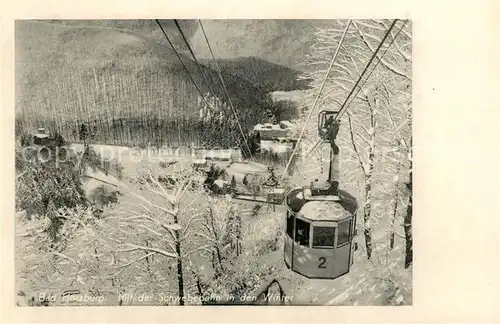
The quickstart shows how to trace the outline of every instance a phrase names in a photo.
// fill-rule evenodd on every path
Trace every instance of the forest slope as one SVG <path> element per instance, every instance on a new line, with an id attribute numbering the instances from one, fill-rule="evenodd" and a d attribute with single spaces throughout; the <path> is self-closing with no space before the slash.
<path id="1" fill-rule="evenodd" d="M 133 117 L 144 114 L 161 118 L 195 114 L 199 96 L 187 73 L 172 50 L 158 43 L 132 33 L 107 29 L 66 27 L 35 22 L 16 22 L 16 111 L 25 113 L 33 118 L 44 117 L 94 119 L 108 113 L 116 117 Z M 234 104 L 242 110 L 262 104 L 265 95 L 246 81 L 226 74 L 224 77 Z M 205 94 L 209 89 L 193 61 L 183 57 L 185 64 L 198 85 Z M 222 87 L 218 85 L 218 75 L 212 70 L 204 66 L 203 70 L 212 86 L 215 95 L 224 98 Z"/>
<path id="2" fill-rule="evenodd" d="M 19 128 L 28 131 L 40 126 L 40 122 L 55 128 L 66 136 L 70 136 L 80 122 L 91 122 L 108 121 L 108 125 L 98 126 L 109 130 L 117 119 L 134 120 L 184 120 L 197 116 L 203 103 L 197 90 L 178 58 L 152 21 L 17 21 L 16 26 L 16 114 Z M 268 93 L 277 90 L 292 90 L 304 87 L 304 81 L 296 82 L 296 70 L 257 58 L 219 60 L 223 77 L 233 104 L 241 121 L 247 129 L 260 120 L 263 110 L 272 104 Z M 214 65 L 209 59 L 202 62 L 202 73 L 180 44 L 180 36 L 173 31 L 171 21 L 163 21 L 190 74 L 203 93 L 210 93 L 223 101 L 227 100 Z M 189 22 L 181 22 L 182 27 L 189 26 Z M 186 27 L 188 37 L 193 33 Z M 204 73 L 210 85 L 205 82 Z"/>

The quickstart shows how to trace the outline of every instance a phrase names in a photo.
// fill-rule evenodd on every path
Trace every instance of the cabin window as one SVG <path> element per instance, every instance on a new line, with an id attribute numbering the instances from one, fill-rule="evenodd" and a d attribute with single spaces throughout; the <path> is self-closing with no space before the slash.
<path id="1" fill-rule="evenodd" d="M 296 220 L 295 241 L 301 245 L 305 246 L 309 246 L 309 239 L 310 225 L 309 223 L 304 221 L 297 218 Z"/>
<path id="2" fill-rule="evenodd" d="M 286 226 L 287 234 L 290 238 L 293 238 L 293 233 L 294 219 L 293 214 L 289 211 L 287 211 L 287 222 Z"/>
<path id="3" fill-rule="evenodd" d="M 347 244 L 349 241 L 350 236 L 351 232 L 351 220 L 349 220 L 345 221 L 339 222 L 338 228 L 338 232 L 337 247 Z"/>
<path id="4" fill-rule="evenodd" d="M 326 227 L 314 226 L 313 229 L 313 247 L 318 247 L 333 248 L 334 244 L 334 241 L 335 227 Z"/>

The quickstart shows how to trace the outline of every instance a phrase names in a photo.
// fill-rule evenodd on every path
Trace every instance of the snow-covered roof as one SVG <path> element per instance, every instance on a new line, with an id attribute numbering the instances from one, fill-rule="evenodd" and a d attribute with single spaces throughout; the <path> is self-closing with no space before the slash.
<path id="1" fill-rule="evenodd" d="M 264 124 L 259 124 L 255 125 L 254 130 L 286 130 L 282 128 L 281 127 L 279 124 L 275 124 L 268 123 Z"/>
<path id="2" fill-rule="evenodd" d="M 287 205 L 292 211 L 297 212 L 301 211 L 301 210 L 305 204 L 314 202 L 311 200 L 309 200 L 304 197 L 304 190 L 308 188 L 308 186 L 304 187 L 299 187 L 292 190 L 287 194 Z M 352 214 L 356 213 L 358 207 L 357 204 L 356 198 L 348 192 L 344 190 L 339 190 L 340 196 L 340 201 L 336 201 L 335 203 L 339 204 L 346 210 Z M 316 201 L 319 202 L 324 203 L 324 201 Z"/>
<path id="3" fill-rule="evenodd" d="M 233 162 L 227 170 L 229 172 L 233 172 L 245 174 L 248 173 L 267 173 L 268 171 L 268 166 L 265 164 L 252 161 L 246 161 L 242 162 Z"/>
<path id="4" fill-rule="evenodd" d="M 195 159 L 193 162 L 193 164 L 198 165 L 203 165 L 207 164 L 207 160 L 204 158 L 200 159 Z"/>
<path id="5" fill-rule="evenodd" d="M 227 182 L 221 179 L 218 179 L 214 181 L 214 184 L 221 188 L 226 184 L 227 184 Z"/>
<path id="6" fill-rule="evenodd" d="M 258 124 L 254 126 L 254 130 L 275 130 L 288 131 L 292 128 L 294 128 L 294 124 L 288 121 L 282 121 L 278 124 L 274 124 L 268 123 L 262 124 Z"/>
<path id="7" fill-rule="evenodd" d="M 288 128 L 292 128 L 294 127 L 294 123 L 293 125 L 290 121 L 282 121 L 279 123 Z"/>
<path id="8" fill-rule="evenodd" d="M 299 215 L 310 220 L 323 221 L 337 221 L 345 219 L 352 216 L 350 212 L 345 209 L 340 203 L 332 201 L 310 201 L 305 203 L 300 212 Z"/>
<path id="9" fill-rule="evenodd" d="M 262 140 L 260 144 L 260 146 L 261 150 L 265 150 L 270 151 L 277 153 L 285 153 L 293 150 L 293 143 L 282 141 L 284 142 L 280 142 L 278 138 L 277 140 L 273 141 L 267 140 Z"/>

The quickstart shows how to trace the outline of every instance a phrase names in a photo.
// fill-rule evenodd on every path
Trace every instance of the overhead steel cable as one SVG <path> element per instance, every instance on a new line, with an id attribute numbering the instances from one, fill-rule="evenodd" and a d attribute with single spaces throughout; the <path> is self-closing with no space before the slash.
<path id="1" fill-rule="evenodd" d="M 221 84 L 222 85 L 226 95 L 229 102 L 230 107 L 233 113 L 241 133 L 243 137 L 244 141 L 251 156 L 252 156 L 252 153 L 250 148 L 249 148 L 247 139 L 238 118 L 237 113 L 233 105 L 227 88 L 224 81 L 220 67 L 217 61 L 213 52 L 209 41 L 202 23 L 200 19 L 198 19 L 199 24 L 207 44 L 209 50 L 216 67 L 219 77 Z"/>
<path id="2" fill-rule="evenodd" d="M 342 36 L 329 66 L 326 73 L 315 100 L 313 106 L 310 111 L 303 126 L 300 134 L 296 144 L 289 159 L 282 175 L 282 179 L 284 178 L 289 167 L 294 157 L 299 146 L 300 141 L 304 133 L 310 118 L 315 110 L 321 94 L 326 84 L 329 75 L 333 67 L 337 57 L 350 25 L 353 20 L 349 19 Z"/>
<path id="3" fill-rule="evenodd" d="M 409 20 L 404 20 L 404 22 L 401 26 L 398 31 L 380 57 L 380 58 L 377 57 L 378 60 L 371 71 L 361 85 L 359 85 L 355 95 L 353 96 L 352 97 L 351 101 L 347 104 L 346 105 L 344 111 L 341 113 L 339 113 L 338 118 L 341 118 L 349 106 L 356 98 L 359 92 L 360 92 L 364 85 L 370 77 L 380 63 L 387 52 L 401 32 L 408 21 Z"/>
<path id="4" fill-rule="evenodd" d="M 380 63 L 390 47 L 391 47 L 395 40 L 401 32 L 408 21 L 409 20 L 405 20 L 403 24 L 401 26 L 398 31 L 389 44 L 382 54 L 380 58 L 377 57 L 378 60 L 371 71 L 361 85 L 359 85 L 355 95 L 350 98 L 352 98 L 350 102 L 349 103 L 345 105 L 345 109 L 336 117 L 340 119 L 350 105 L 356 98 L 358 94 L 371 75 Z M 313 146 L 304 156 L 305 157 L 309 156 L 309 155 L 317 146 L 322 140 L 320 138 Z"/>
<path id="5" fill-rule="evenodd" d="M 358 85 L 361 81 L 364 75 L 375 58 L 377 58 L 377 55 L 384 43 L 387 38 L 390 34 L 396 23 L 397 23 L 398 19 L 394 19 L 394 20 L 391 25 L 387 30 L 383 38 L 375 51 L 363 70 L 354 86 L 353 87 L 344 101 L 337 115 L 334 120 L 336 120 L 340 118 L 344 113 L 344 112 L 347 108 L 346 104 L 356 89 Z"/>
<path id="6" fill-rule="evenodd" d="M 189 70 L 182 59 L 179 53 L 178 53 L 170 39 L 166 33 L 158 19 L 154 19 L 165 37 L 172 48 L 174 52 L 186 71 L 190 79 L 195 86 L 197 90 L 200 94 L 202 96 L 202 100 L 204 100 L 207 106 L 211 106 L 210 105 L 203 94 L 203 93 L 199 87 L 189 71 Z"/>
<path id="7" fill-rule="evenodd" d="M 200 88 L 197 84 L 183 60 L 170 39 L 158 19 L 155 19 L 155 21 L 161 30 L 167 41 L 173 50 L 179 60 L 183 66 L 191 81 L 194 85 L 199 93 L 202 99 L 205 103 L 207 107 L 210 107 L 215 111 L 214 107 L 207 101 L 206 97 L 203 93 Z M 239 141 L 237 135 L 236 137 L 232 131 L 231 133 L 235 138 L 237 143 L 239 144 Z M 224 109 L 221 110 L 224 112 Z"/>
<path id="8" fill-rule="evenodd" d="M 181 35 L 189 51 L 197 65 L 198 68 L 213 95 L 215 95 L 215 92 L 211 86 L 211 85 L 206 76 L 201 65 L 197 59 L 195 54 L 191 47 L 187 38 L 181 28 L 180 25 L 177 20 L 174 20 L 175 24 Z M 252 156 L 252 153 L 248 145 L 246 137 L 243 131 L 236 114 L 235 113 L 234 108 L 232 108 L 234 114 L 235 114 L 235 118 L 238 124 L 240 130 L 243 136 L 243 140 L 249 152 L 250 156 Z M 232 107 L 232 103 L 231 102 L 224 83 L 222 84 L 227 96 L 231 107 Z M 205 34 L 205 39 L 206 39 L 208 44 L 209 44 L 207 39 Z M 240 144 L 240 140 L 237 140 L 238 144 Z M 224 113 L 225 115 L 225 113 L 224 109 L 222 109 Z M 212 56 L 213 58 L 213 53 Z"/>
<path id="9" fill-rule="evenodd" d="M 201 65 L 198 61 L 190 45 L 188 40 L 178 22 L 175 18 L 174 22 L 189 51 L 201 74 L 210 91 L 215 96 L 215 92 L 211 86 L 211 82 L 209 82 L 205 74 Z"/>

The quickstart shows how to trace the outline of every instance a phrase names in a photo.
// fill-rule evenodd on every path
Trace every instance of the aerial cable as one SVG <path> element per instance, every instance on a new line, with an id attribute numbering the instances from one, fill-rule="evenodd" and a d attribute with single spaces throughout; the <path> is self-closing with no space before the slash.
<path id="1" fill-rule="evenodd" d="M 177 20 L 174 20 L 175 23 L 183 39 L 186 44 L 188 49 L 197 65 L 198 68 L 213 95 L 215 95 L 215 92 L 211 86 L 211 85 L 202 69 L 201 65 L 198 61 L 188 41 Z M 251 156 L 252 154 L 250 149 L 248 146 L 247 140 L 236 115 L 235 113 L 235 117 L 237 121 L 238 125 L 243 136 L 243 139 L 245 143 L 250 154 Z M 222 109 L 224 113 L 225 115 L 225 113 L 224 109 Z M 239 139 L 237 142 L 240 143 Z M 225 85 L 224 88 L 225 90 Z"/>
<path id="2" fill-rule="evenodd" d="M 244 141 L 251 156 L 252 156 L 252 153 L 248 145 L 248 142 L 245 134 L 240 123 L 235 109 L 233 105 L 227 88 L 224 81 L 220 67 L 215 57 L 210 44 L 202 23 L 200 19 L 198 19 L 198 21 L 205 39 L 207 43 L 208 47 L 209 50 L 216 67 L 220 79 L 221 85 L 222 85 L 229 102 L 230 107 L 233 113 L 241 133 L 243 137 Z"/>
<path id="3" fill-rule="evenodd" d="M 168 36 L 162 26 L 158 19 L 155 19 L 156 22 L 163 33 L 163 34 L 172 48 L 174 52 L 186 71 L 190 79 L 195 86 L 197 90 L 200 94 L 207 105 L 207 106 L 211 106 L 210 105 L 201 91 L 196 82 L 190 73 L 189 70 L 185 64 Z"/>
<path id="4" fill-rule="evenodd" d="M 384 36 L 371 58 L 366 65 L 364 69 L 360 75 L 357 81 L 346 98 L 334 120 L 335 120 L 339 119 L 347 108 L 346 105 L 352 94 L 353 94 L 364 75 L 367 71 L 373 60 L 376 58 L 379 51 L 383 45 L 385 41 L 390 34 L 396 23 L 397 23 L 398 19 L 395 19 L 391 25 L 386 32 Z"/>
<path id="5" fill-rule="evenodd" d="M 304 133 L 308 123 L 317 105 L 320 96 L 324 88 L 329 75 L 332 68 L 337 57 L 348 30 L 352 20 L 349 19 L 338 45 L 329 67 L 326 73 L 322 84 L 317 95 L 312 108 L 303 126 L 300 134 L 291 156 L 288 161 L 282 176 L 282 180 L 284 178 L 293 158 L 294 157 L 299 146 L 300 141 Z"/>
<path id="6" fill-rule="evenodd" d="M 212 87 L 205 74 L 201 65 L 197 59 L 195 54 L 190 45 L 188 40 L 178 22 L 175 18 L 174 22 L 182 37 L 186 45 L 202 76 L 209 89 L 209 90 L 215 97 L 215 92 Z M 240 144 L 240 140 L 234 134 L 232 129 L 231 131 L 232 134 L 235 138 L 237 143 Z M 224 109 L 221 109 L 223 112 L 227 119 L 228 118 Z M 250 153 L 251 155 L 251 151 L 249 151 Z"/>
<path id="7" fill-rule="evenodd" d="M 210 91 L 214 96 L 216 94 L 215 93 L 203 70 L 203 69 L 197 59 L 188 41 L 177 20 L 175 19 L 174 18 L 174 22 L 182 37 L 187 46 L 187 47 L 201 74 L 205 82 L 208 86 Z"/>
<path id="8" fill-rule="evenodd" d="M 172 48 L 174 52 L 186 71 L 187 74 L 191 81 L 194 85 L 199 93 L 202 99 L 208 107 L 212 107 L 213 111 L 214 110 L 212 105 L 208 102 L 205 96 L 197 84 L 193 77 L 189 71 L 189 70 L 180 56 L 180 54 L 178 53 L 170 39 L 166 33 L 158 19 L 155 19 L 155 21 L 161 30 L 163 34 Z M 239 142 L 237 137 L 235 136 L 237 142 Z M 234 136 L 233 132 L 232 135 Z"/>
<path id="9" fill-rule="evenodd" d="M 408 20 L 405 20 L 401 27 L 400 27 L 398 31 L 391 41 L 388 46 L 382 54 L 380 58 L 377 58 L 378 60 L 371 71 L 363 82 L 358 88 L 356 93 L 352 98 L 352 99 L 349 103 L 345 105 L 345 109 L 338 115 L 336 116 L 340 119 L 345 112 L 346 112 L 348 107 L 350 106 L 357 96 L 359 92 L 370 77 L 371 75 L 380 63 L 390 47 L 391 47 L 395 40 L 401 32 Z M 308 151 L 304 156 L 305 157 L 309 156 L 309 155 L 317 146 L 322 140 L 320 138 Z"/>
<path id="10" fill-rule="evenodd" d="M 408 21 L 409 20 L 404 20 L 404 22 L 401 26 L 396 34 L 392 39 L 391 41 L 385 50 L 380 57 L 380 58 L 377 57 L 378 60 L 371 71 L 363 82 L 358 88 L 355 95 L 353 96 L 351 101 L 347 104 L 346 105 L 344 111 L 338 115 L 338 118 L 341 118 L 349 106 L 356 98 L 359 92 L 360 92 L 364 85 L 370 77 L 380 63 L 387 52 L 401 32 L 404 27 Z"/>

